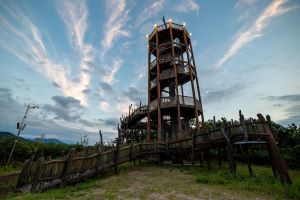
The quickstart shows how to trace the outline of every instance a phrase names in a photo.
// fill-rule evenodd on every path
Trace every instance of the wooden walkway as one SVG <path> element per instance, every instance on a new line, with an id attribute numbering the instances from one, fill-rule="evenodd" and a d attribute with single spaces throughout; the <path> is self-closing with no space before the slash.
<path id="1" fill-rule="evenodd" d="M 278 175 L 284 183 L 291 183 L 285 163 L 281 156 L 270 128 L 262 115 L 258 114 L 258 119 L 250 123 L 246 123 L 207 130 L 201 130 L 192 134 L 193 136 L 176 142 L 168 143 L 141 143 L 122 146 L 119 138 L 115 149 L 110 151 L 100 152 L 87 156 L 81 157 L 76 156 L 73 148 L 65 159 L 57 160 L 45 160 L 41 157 L 35 162 L 28 160 L 25 162 L 22 170 L 19 176 L 16 188 L 29 190 L 33 192 L 39 191 L 56 186 L 62 186 L 76 182 L 86 178 L 100 176 L 105 170 L 114 169 L 116 174 L 120 164 L 137 159 L 143 159 L 156 158 L 160 163 L 164 160 L 170 160 L 175 157 L 182 161 L 185 159 L 190 160 L 194 163 L 195 158 L 199 156 L 202 152 L 210 149 L 226 147 L 228 155 L 230 167 L 230 171 L 235 175 L 236 167 L 234 157 L 234 149 L 236 145 L 250 144 L 258 144 L 265 143 L 267 144 L 272 162 L 272 167 L 274 175 Z M 250 168 L 250 172 L 251 166 L 249 162 Z"/>

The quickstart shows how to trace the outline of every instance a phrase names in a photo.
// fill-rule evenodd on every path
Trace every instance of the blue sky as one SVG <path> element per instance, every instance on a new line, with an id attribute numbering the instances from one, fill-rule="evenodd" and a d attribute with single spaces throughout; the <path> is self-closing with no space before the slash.
<path id="1" fill-rule="evenodd" d="M 146 35 L 152 32 L 154 24 L 160 24 L 163 15 L 177 23 L 186 23 L 188 31 L 192 32 L 192 42 L 196 61 L 205 119 L 211 119 L 214 115 L 218 118 L 223 117 L 237 119 L 240 108 L 247 117 L 255 117 L 257 113 L 270 114 L 273 120 L 285 125 L 292 122 L 300 124 L 300 56 L 300 2 L 296 0 L 238 0 L 234 1 L 202 0 L 149 0 L 145 1 L 131 0 L 61 1 L 33 0 L 1 0 L 0 8 L 0 130 L 16 133 L 16 122 L 21 120 L 27 104 L 39 105 L 40 109 L 31 110 L 27 119 L 27 127 L 22 133 L 22 137 L 35 138 L 42 134 L 49 138 L 56 138 L 69 143 L 76 143 L 84 135 L 88 135 L 91 145 L 98 140 L 98 129 L 102 130 L 106 141 L 116 137 L 116 126 L 121 115 L 126 113 L 130 104 L 146 103 L 147 95 L 147 44 Z"/>

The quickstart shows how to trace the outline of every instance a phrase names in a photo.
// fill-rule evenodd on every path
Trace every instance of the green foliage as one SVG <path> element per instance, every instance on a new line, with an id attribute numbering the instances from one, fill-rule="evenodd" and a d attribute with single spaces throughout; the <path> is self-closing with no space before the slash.
<path id="1" fill-rule="evenodd" d="M 300 199 L 300 172 L 298 171 L 291 170 L 290 173 L 293 183 L 292 185 L 285 185 L 281 184 L 280 180 L 272 175 L 272 171 L 269 167 L 257 166 L 253 166 L 254 176 L 249 176 L 248 170 L 246 165 L 238 164 L 237 174 L 235 178 L 229 171 L 227 166 L 221 169 L 214 169 L 210 171 L 207 171 L 207 168 L 202 168 L 198 167 L 190 168 L 185 167 L 184 169 L 196 176 L 197 182 L 204 184 L 217 185 L 221 185 L 229 189 L 238 190 L 242 190 L 253 191 L 261 193 L 266 194 L 274 193 L 282 198 Z"/>
<path id="2" fill-rule="evenodd" d="M 43 143 L 39 141 L 33 141 L 20 138 L 16 145 L 16 147 L 12 157 L 12 163 L 19 165 L 23 163 L 27 159 L 33 158 L 35 160 L 43 155 L 45 157 L 51 156 L 51 158 L 57 158 L 61 157 L 65 155 L 69 152 L 71 148 L 75 148 L 75 152 L 80 152 L 88 148 L 91 150 L 99 148 L 97 145 L 88 147 L 78 144 L 59 144 L 47 143 Z M 10 137 L 0 137 L 0 166 L 6 165 L 7 160 L 15 139 L 16 138 Z M 106 145 L 103 149 L 106 150 L 112 147 Z"/>
<path id="3" fill-rule="evenodd" d="M 276 138 L 277 138 L 278 144 L 283 155 L 285 160 L 286 160 L 289 167 L 291 168 L 295 168 L 300 169 L 300 161 L 299 163 L 300 157 L 300 126 L 296 126 L 295 124 L 288 125 L 288 127 L 284 127 L 280 125 L 273 122 L 272 123 L 272 128 Z"/>

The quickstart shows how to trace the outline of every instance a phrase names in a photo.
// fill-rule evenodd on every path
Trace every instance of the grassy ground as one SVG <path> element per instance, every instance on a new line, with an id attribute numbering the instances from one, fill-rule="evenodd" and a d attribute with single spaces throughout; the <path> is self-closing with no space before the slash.
<path id="1" fill-rule="evenodd" d="M 16 165 L 12 166 L 8 165 L 10 166 L 1 166 L 0 169 L 0 176 L 7 175 L 7 174 L 16 173 L 20 171 L 21 170 L 21 166 L 20 165 Z"/>
<path id="2" fill-rule="evenodd" d="M 70 199 L 74 200 L 79 199 L 218 199 L 300 199 L 300 171 L 289 171 L 293 181 L 292 187 L 286 187 L 280 184 L 279 180 L 272 177 L 272 171 L 270 167 L 253 166 L 255 177 L 249 177 L 246 166 L 241 164 L 238 165 L 238 173 L 236 178 L 233 178 L 228 171 L 227 166 L 219 170 L 214 166 L 214 170 L 208 171 L 206 167 L 176 166 L 165 165 L 159 166 L 154 166 L 144 165 L 135 167 L 130 164 L 126 164 L 121 167 L 120 174 L 116 176 L 109 174 L 102 178 L 97 180 L 90 180 L 60 189 L 55 189 L 49 190 L 43 193 L 33 194 L 21 194 L 15 197 L 11 197 L 11 199 Z"/>
<path id="3" fill-rule="evenodd" d="M 18 175 L 21 169 L 20 170 L 20 166 L 3 166 L 1 167 L 0 168 L 0 199 L 1 199 L 10 194 L 14 194 L 16 193 L 15 186 L 17 181 Z"/>

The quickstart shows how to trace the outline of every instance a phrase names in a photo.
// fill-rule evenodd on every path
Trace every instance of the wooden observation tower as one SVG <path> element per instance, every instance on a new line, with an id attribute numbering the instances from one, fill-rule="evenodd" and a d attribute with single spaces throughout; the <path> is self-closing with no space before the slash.
<path id="1" fill-rule="evenodd" d="M 148 97 L 147 130 L 147 142 L 154 140 L 160 142 L 164 142 L 177 141 L 189 135 L 189 121 L 195 117 L 197 131 L 199 128 L 199 116 L 201 116 L 201 121 L 204 122 L 200 91 L 193 51 L 190 37 L 191 35 L 186 29 L 185 22 L 181 25 L 172 22 L 171 20 L 161 25 L 155 25 L 152 33 L 148 36 Z"/>

